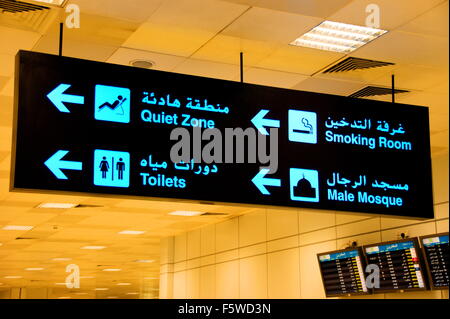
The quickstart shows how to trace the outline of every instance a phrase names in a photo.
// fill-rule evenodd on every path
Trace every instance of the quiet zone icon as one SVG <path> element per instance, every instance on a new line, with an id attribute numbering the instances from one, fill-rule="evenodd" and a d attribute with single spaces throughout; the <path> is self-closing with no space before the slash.
<path id="1" fill-rule="evenodd" d="M 96 85 L 95 90 L 95 107 L 94 116 L 96 120 L 115 122 L 124 123 L 130 123 L 130 90 L 127 88 L 116 87 L 103 85 Z"/>

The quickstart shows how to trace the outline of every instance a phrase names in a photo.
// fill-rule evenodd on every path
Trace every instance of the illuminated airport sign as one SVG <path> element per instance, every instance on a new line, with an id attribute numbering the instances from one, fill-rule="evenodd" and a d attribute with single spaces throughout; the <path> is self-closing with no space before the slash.
<path id="1" fill-rule="evenodd" d="M 15 191 L 55 191 L 136 196 L 197 201 L 311 208 L 427 218 L 433 217 L 428 109 L 424 107 L 275 88 L 110 64 L 22 51 L 17 55 L 14 135 L 11 189 Z"/>

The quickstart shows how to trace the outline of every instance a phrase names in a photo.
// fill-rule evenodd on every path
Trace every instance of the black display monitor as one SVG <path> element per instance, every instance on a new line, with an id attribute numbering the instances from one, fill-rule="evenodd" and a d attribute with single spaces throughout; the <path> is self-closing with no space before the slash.
<path id="1" fill-rule="evenodd" d="M 421 236 L 420 239 L 430 285 L 431 289 L 448 289 L 449 287 L 449 232 L 431 235 Z"/>
<path id="2" fill-rule="evenodd" d="M 379 287 L 374 287 L 372 292 L 377 293 L 396 292 L 416 290 L 426 290 L 427 288 L 423 264 L 421 257 L 421 253 L 417 238 L 410 238 L 406 239 L 367 245 L 363 247 L 366 257 L 368 265 L 373 264 L 379 266 L 379 276 L 380 280 Z"/>
<path id="3" fill-rule="evenodd" d="M 323 282 L 325 293 L 327 297 L 337 297 L 366 294 L 370 293 L 366 286 L 366 282 L 364 273 L 365 263 L 361 248 L 355 247 L 346 249 L 323 253 L 317 255 Z"/>

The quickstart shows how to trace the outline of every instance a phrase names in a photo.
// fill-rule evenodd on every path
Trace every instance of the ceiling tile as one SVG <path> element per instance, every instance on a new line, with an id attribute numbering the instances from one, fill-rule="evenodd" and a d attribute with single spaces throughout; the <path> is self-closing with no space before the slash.
<path id="1" fill-rule="evenodd" d="M 433 36 L 429 36 L 397 31 L 388 32 L 388 33 L 362 47 L 354 52 L 353 56 L 364 58 L 396 63 L 413 64 L 441 68 L 448 65 L 448 38 Z"/>
<path id="2" fill-rule="evenodd" d="M 133 35 L 130 36 L 124 44 L 125 47 L 141 49 L 156 52 L 181 56 L 188 56 L 193 53 L 246 10 L 249 7 L 221 1 L 205 0 L 166 0 L 162 4 L 150 18 L 147 22 L 142 24 Z"/>
<path id="3" fill-rule="evenodd" d="M 370 4 L 375 4 L 379 6 L 380 10 L 380 28 L 386 30 L 392 30 L 406 23 L 415 18 L 424 12 L 444 1 L 442 0 L 394 0 L 379 0 L 375 1 L 371 0 L 353 0 L 351 3 L 326 18 L 329 20 L 363 26 L 366 26 L 366 17 L 369 15 L 366 12 L 366 7 Z"/>
<path id="4" fill-rule="evenodd" d="M 256 65 L 259 67 L 281 71 L 297 73 L 306 75 L 310 75 L 324 68 L 344 56 L 343 54 L 332 52 L 313 49 L 289 45 L 278 49 Z"/>
<path id="5" fill-rule="evenodd" d="M 173 70 L 174 72 L 193 75 L 207 77 L 222 79 L 227 80 L 233 80 L 238 76 L 239 72 L 239 66 L 235 65 L 220 63 L 198 60 L 190 59 L 186 60 L 178 66 Z"/>
<path id="6" fill-rule="evenodd" d="M 8 54 L 0 53 L 0 65 L 2 66 L 0 69 L 0 76 L 11 76 L 14 72 L 15 60 L 15 56 L 11 54 Z"/>
<path id="7" fill-rule="evenodd" d="M 251 8 L 224 30 L 221 34 L 242 38 L 261 41 L 276 42 L 288 44 L 323 21 L 323 19 L 284 12 L 261 8 Z"/>
<path id="8" fill-rule="evenodd" d="M 417 33 L 432 35 L 443 36 L 448 38 L 449 34 L 449 5 L 448 1 L 444 1 L 444 2 L 414 19 L 398 28 L 399 31 L 403 31 Z"/>
<path id="9" fill-rule="evenodd" d="M 63 51 L 63 55 L 99 61 L 104 61 L 113 54 L 113 52 L 137 29 L 138 24 L 121 20 L 84 14 L 80 17 L 82 24 L 80 28 L 65 28 L 64 32 Z M 59 25 L 54 23 L 33 48 L 34 51 L 52 54 L 58 54 L 59 32 Z"/>
<path id="10" fill-rule="evenodd" d="M 283 72 L 257 68 L 244 68 L 244 82 L 249 83 L 282 88 L 290 88 L 294 86 L 298 83 L 308 78 L 309 77 L 301 74 Z"/>
<path id="11" fill-rule="evenodd" d="M 164 0 L 128 0 L 125 4 L 123 0 L 71 0 L 67 3 L 78 4 L 81 10 L 81 11 L 85 13 L 131 21 L 136 22 L 144 22 L 158 7 Z"/>
<path id="12" fill-rule="evenodd" d="M 256 41 L 256 40 L 241 39 L 237 37 L 227 36 L 222 34 L 215 37 L 196 52 L 196 53 L 191 56 L 196 59 L 205 60 L 238 65 L 240 60 L 240 52 L 243 52 L 244 64 L 246 66 L 255 66 L 263 59 L 280 47 L 278 44 L 271 42 Z"/>
<path id="13" fill-rule="evenodd" d="M 12 97 L 14 93 L 14 79 L 13 75 L 1 90 L 0 88 L 0 95 L 5 96 Z"/>
<path id="14" fill-rule="evenodd" d="M 380 85 L 389 86 L 391 83 L 391 74 L 395 74 L 395 85 L 404 88 L 415 90 L 423 90 L 433 88 L 442 83 L 448 83 L 449 78 L 448 71 L 444 68 L 433 68 L 416 65 L 410 65 L 400 64 L 398 65 L 390 66 L 386 68 L 387 72 L 376 78 L 372 79 L 371 83 Z M 378 68 L 383 70 L 384 68 Z"/>
<path id="15" fill-rule="evenodd" d="M 157 53 L 139 50 L 124 48 L 119 48 L 107 61 L 107 62 L 125 65 L 129 66 L 131 61 L 136 60 L 145 60 L 149 61 L 154 62 L 152 69 L 167 71 L 170 71 L 184 60 L 185 58 L 172 55 L 161 54 Z"/>
<path id="16" fill-rule="evenodd" d="M 430 110 L 429 116 L 430 118 L 430 131 L 434 133 L 442 132 L 444 131 L 448 131 L 449 127 L 449 120 L 448 111 L 447 114 L 434 111 L 435 110 Z"/>
<path id="17" fill-rule="evenodd" d="M 448 149 L 449 145 L 449 131 L 447 130 L 442 132 L 441 132 L 434 134 L 433 133 L 430 137 L 431 145 L 433 147 L 437 147 L 444 148 Z"/>
<path id="18" fill-rule="evenodd" d="M 448 94 L 431 93 L 427 92 L 419 91 L 420 92 L 414 91 L 407 94 L 400 94 L 396 97 L 396 101 L 400 103 L 404 103 L 416 105 L 420 105 L 429 107 L 431 111 L 436 112 L 443 114 L 448 114 L 449 105 Z"/>
<path id="19" fill-rule="evenodd" d="M 0 53 L 5 54 L 11 55 L 15 56 L 18 50 L 30 50 L 39 39 L 41 35 L 35 32 L 26 31 L 0 26 L 1 41 L 0 48 Z"/>
<path id="20" fill-rule="evenodd" d="M 260 0 L 256 2 L 256 6 L 268 8 L 300 14 L 310 16 L 324 18 L 332 14 L 339 9 L 352 2 L 352 0 L 335 0 L 331 1 L 327 0 L 304 0 L 300 1 L 296 0 Z"/>

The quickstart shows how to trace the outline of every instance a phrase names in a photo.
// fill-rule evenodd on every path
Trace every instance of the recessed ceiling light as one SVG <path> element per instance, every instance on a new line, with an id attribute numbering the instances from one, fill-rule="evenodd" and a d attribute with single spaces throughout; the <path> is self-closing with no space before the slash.
<path id="1" fill-rule="evenodd" d="M 56 261 L 69 261 L 73 259 L 71 258 L 54 258 L 51 260 Z"/>
<path id="2" fill-rule="evenodd" d="M 128 286 L 132 284 L 130 283 L 119 283 L 116 285 L 121 286 Z"/>
<path id="3" fill-rule="evenodd" d="M 155 260 L 143 259 L 139 259 L 141 260 L 136 260 L 133 262 L 144 263 L 151 263 L 155 262 Z"/>
<path id="4" fill-rule="evenodd" d="M 289 44 L 294 45 L 342 53 L 349 53 L 359 48 L 377 38 L 388 31 L 384 30 L 348 24 L 330 21 L 324 21 L 310 31 L 304 34 Z"/>
<path id="5" fill-rule="evenodd" d="M 139 235 L 145 233 L 145 231 L 128 230 L 127 230 L 122 230 L 124 231 L 120 231 L 119 234 L 130 235 Z"/>
<path id="6" fill-rule="evenodd" d="M 66 296 L 61 296 L 63 297 L 58 297 L 58 299 L 72 299 L 72 297 Z"/>
<path id="7" fill-rule="evenodd" d="M 109 296 L 106 298 L 111 299 L 115 299 L 119 297 L 115 296 Z"/>
<path id="8" fill-rule="evenodd" d="M 1 228 L 4 230 L 30 230 L 34 228 L 34 226 L 30 226 L 16 225 L 8 225 Z"/>
<path id="9" fill-rule="evenodd" d="M 42 208 L 59 209 L 69 209 L 78 206 L 78 204 L 70 203 L 42 203 L 38 205 L 37 208 Z"/>
<path id="10" fill-rule="evenodd" d="M 25 268 L 26 271 L 37 271 L 44 270 L 44 268 L 38 267 L 31 268 L 33 267 L 29 268 Z"/>
<path id="11" fill-rule="evenodd" d="M 182 216 L 196 216 L 204 214 L 204 212 L 192 211 L 172 211 L 174 212 L 170 212 L 169 215 Z"/>
<path id="12" fill-rule="evenodd" d="M 115 272 L 116 271 L 121 271 L 121 269 L 115 268 L 105 268 L 107 269 L 103 269 L 103 271 Z"/>
<path id="13" fill-rule="evenodd" d="M 105 291 L 110 289 L 108 288 L 96 288 L 93 290 L 100 291 Z"/>
<path id="14" fill-rule="evenodd" d="M 154 62 L 149 60 L 143 59 L 137 59 L 130 61 L 130 65 L 134 66 L 135 67 L 143 68 L 148 69 L 152 68 L 155 64 Z"/>
<path id="15" fill-rule="evenodd" d="M 100 250 L 106 248 L 105 246 L 83 246 L 85 247 L 81 247 L 81 249 L 96 250 Z"/>
<path id="16" fill-rule="evenodd" d="M 19 279 L 23 277 L 21 276 L 6 276 L 3 278 L 8 279 Z"/>
<path id="17" fill-rule="evenodd" d="M 140 293 L 136 292 L 129 292 L 125 294 L 129 295 L 137 295 Z"/>

